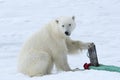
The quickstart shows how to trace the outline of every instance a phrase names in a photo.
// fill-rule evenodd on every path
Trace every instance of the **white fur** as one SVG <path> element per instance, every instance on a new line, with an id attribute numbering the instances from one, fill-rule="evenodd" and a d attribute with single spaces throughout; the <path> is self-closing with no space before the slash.
<path id="1" fill-rule="evenodd" d="M 68 64 L 67 59 L 67 53 L 75 53 L 80 50 L 84 49 L 88 49 L 88 47 L 90 43 L 84 43 L 80 41 L 75 41 L 71 40 L 69 36 L 64 33 L 67 31 L 71 34 L 75 27 L 75 21 L 74 17 L 61 17 L 54 20 L 52 21 L 46 25 L 40 30 L 34 34 L 27 40 L 22 48 L 20 55 L 19 54 L 18 68 L 20 72 L 30 76 L 40 76 L 50 74 L 52 70 L 53 66 L 53 64 L 55 64 L 57 69 L 59 70 L 68 71 L 75 71 L 71 69 Z M 71 24 L 71 26 L 68 25 Z M 61 26 L 64 25 L 64 27 Z"/>

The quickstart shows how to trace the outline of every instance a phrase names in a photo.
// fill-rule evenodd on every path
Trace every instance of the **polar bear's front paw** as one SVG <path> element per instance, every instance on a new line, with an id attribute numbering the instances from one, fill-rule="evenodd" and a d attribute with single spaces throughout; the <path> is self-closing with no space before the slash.
<path id="1" fill-rule="evenodd" d="M 89 43 L 88 48 L 90 48 L 94 45 L 93 41 L 92 43 Z"/>
<path id="2" fill-rule="evenodd" d="M 76 68 L 71 71 L 80 71 L 80 69 L 78 68 Z"/>
<path id="3" fill-rule="evenodd" d="M 90 43 L 86 43 L 87 49 L 91 48 L 94 44 L 93 42 L 88 42 Z"/>

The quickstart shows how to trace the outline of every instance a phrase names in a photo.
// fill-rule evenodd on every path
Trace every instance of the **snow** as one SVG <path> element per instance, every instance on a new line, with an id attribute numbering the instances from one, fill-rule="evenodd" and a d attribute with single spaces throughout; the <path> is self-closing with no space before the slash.
<path id="1" fill-rule="evenodd" d="M 120 66 L 120 55 L 119 51 L 120 47 L 120 16 L 120 1 L 118 0 L 58 0 L 60 1 L 54 0 L 0 0 L 0 80 L 53 80 L 104 80 L 119 80 L 120 78 L 120 73 L 114 72 L 105 71 L 89 70 L 73 72 L 63 72 L 55 73 L 41 77 L 35 77 L 31 78 L 18 72 L 17 69 L 17 57 L 23 43 L 30 35 L 36 31 L 42 26 L 51 20 L 57 17 L 66 15 L 68 16 L 75 15 L 76 19 L 77 27 L 71 36 L 74 39 L 81 40 L 87 42 L 93 42 L 96 44 L 99 61 L 101 63 L 107 65 L 111 65 Z M 87 56 L 86 55 L 87 51 L 83 51 L 81 55 L 68 56 L 69 62 L 71 68 L 75 68 L 77 67 L 83 69 L 82 65 L 86 62 L 90 62 Z"/>

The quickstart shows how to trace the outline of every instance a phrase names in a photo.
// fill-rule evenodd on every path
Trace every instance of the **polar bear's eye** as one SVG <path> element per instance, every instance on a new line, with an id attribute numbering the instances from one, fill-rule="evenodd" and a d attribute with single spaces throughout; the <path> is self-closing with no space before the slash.
<path id="1" fill-rule="evenodd" d="M 61 26 L 64 27 L 64 25 Z"/>
<path id="2" fill-rule="evenodd" d="M 68 25 L 71 26 L 71 24 Z"/>

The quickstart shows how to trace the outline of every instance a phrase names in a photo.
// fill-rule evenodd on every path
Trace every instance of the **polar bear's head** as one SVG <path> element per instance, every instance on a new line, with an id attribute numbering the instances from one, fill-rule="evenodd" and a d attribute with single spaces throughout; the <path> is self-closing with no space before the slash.
<path id="1" fill-rule="evenodd" d="M 70 36 L 72 31 L 73 31 L 76 25 L 75 22 L 75 17 L 73 16 L 71 17 L 61 17 L 57 19 L 56 20 L 57 25 L 59 32 L 66 36 Z"/>

